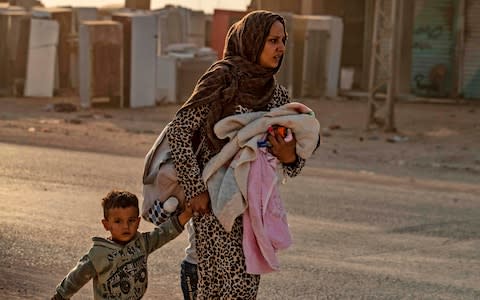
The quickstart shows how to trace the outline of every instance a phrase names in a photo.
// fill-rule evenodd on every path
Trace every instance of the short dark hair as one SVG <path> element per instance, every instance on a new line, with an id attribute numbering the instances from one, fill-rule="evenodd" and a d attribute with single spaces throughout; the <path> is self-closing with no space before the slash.
<path id="1" fill-rule="evenodd" d="M 111 190 L 102 200 L 102 204 L 104 216 L 106 220 L 108 217 L 108 211 L 113 208 L 120 208 L 135 207 L 139 211 L 138 199 L 136 195 L 130 192 L 126 191 L 116 190 Z"/>

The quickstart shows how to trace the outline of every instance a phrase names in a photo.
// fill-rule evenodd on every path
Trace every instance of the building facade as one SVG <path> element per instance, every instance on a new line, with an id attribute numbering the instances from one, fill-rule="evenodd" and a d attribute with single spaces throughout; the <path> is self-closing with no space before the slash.
<path id="1" fill-rule="evenodd" d="M 480 99 L 480 0 L 401 0 L 401 8 L 401 48 L 402 57 L 398 60 L 399 66 L 396 76 L 398 94 L 407 94 L 422 97 Z M 299 14 L 336 16 L 342 18 L 344 26 L 341 67 L 353 68 L 355 72 L 354 89 L 366 90 L 368 86 L 370 57 L 372 42 L 373 21 L 375 0 L 341 0 L 337 1 L 313 0 L 290 1 L 286 0 L 267 1 L 253 0 L 249 9 L 262 9 Z"/>

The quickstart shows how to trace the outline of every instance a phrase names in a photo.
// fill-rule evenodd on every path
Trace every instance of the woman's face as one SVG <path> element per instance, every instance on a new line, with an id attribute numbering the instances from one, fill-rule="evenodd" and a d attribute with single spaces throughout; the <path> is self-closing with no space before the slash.
<path id="1" fill-rule="evenodd" d="M 259 59 L 259 64 L 264 67 L 269 68 L 276 68 L 279 64 L 282 57 L 285 51 L 285 39 L 284 26 L 279 20 L 273 23 L 270 29 L 269 35 L 266 39 L 265 44 Z"/>

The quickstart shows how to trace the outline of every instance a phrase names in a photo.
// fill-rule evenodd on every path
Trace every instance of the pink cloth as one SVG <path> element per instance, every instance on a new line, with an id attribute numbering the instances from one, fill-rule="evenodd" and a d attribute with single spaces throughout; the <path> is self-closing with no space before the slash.
<path id="1" fill-rule="evenodd" d="M 274 271 L 279 269 L 279 262 L 276 254 L 277 250 L 287 249 L 292 243 L 292 241 L 287 222 L 286 211 L 281 200 L 277 183 L 278 181 L 276 170 L 278 160 L 263 148 L 259 148 L 257 152 L 257 158 L 251 163 L 248 178 L 248 207 L 243 215 L 243 247 L 246 263 L 246 272 L 252 274 L 262 274 Z"/>

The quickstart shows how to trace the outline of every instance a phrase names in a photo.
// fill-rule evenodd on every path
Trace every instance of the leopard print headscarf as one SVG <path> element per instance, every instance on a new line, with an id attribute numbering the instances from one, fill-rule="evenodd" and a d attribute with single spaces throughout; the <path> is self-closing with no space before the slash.
<path id="1" fill-rule="evenodd" d="M 211 105 L 207 121 L 206 128 L 209 148 L 216 154 L 226 142 L 218 139 L 213 132 L 213 127 L 217 121 L 234 113 L 237 105 L 257 111 L 265 110 L 273 95 L 276 85 L 274 74 L 278 72 L 281 62 L 275 69 L 262 67 L 258 62 L 273 23 L 279 20 L 285 26 L 285 21 L 280 15 L 266 11 L 255 11 L 248 14 L 230 27 L 226 38 L 223 59 L 213 64 L 199 80 L 192 94 L 180 110 L 201 105 Z"/>

